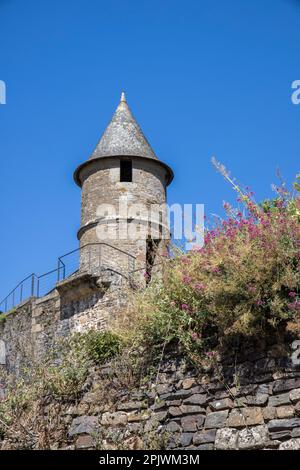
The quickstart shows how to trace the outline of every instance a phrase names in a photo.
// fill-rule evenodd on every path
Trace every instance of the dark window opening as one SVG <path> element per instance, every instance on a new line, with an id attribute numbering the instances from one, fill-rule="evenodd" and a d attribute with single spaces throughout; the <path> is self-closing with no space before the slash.
<path id="1" fill-rule="evenodd" d="M 159 239 L 162 239 L 163 235 L 163 215 L 161 211 L 159 213 Z"/>
<path id="2" fill-rule="evenodd" d="M 151 278 L 151 274 L 155 261 L 160 240 L 156 240 L 154 239 L 148 238 L 146 242 L 146 276 L 145 276 L 147 285 L 150 282 Z"/>
<path id="3" fill-rule="evenodd" d="M 120 165 L 120 182 L 132 182 L 132 161 L 130 160 L 121 160 Z"/>

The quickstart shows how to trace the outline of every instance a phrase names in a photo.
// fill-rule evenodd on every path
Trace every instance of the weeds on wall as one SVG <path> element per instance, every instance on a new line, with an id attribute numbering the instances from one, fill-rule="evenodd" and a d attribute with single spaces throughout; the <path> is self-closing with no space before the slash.
<path id="1" fill-rule="evenodd" d="M 277 192 L 274 199 L 256 203 L 250 190 L 244 190 L 232 180 L 224 166 L 214 161 L 215 166 L 232 185 L 237 194 L 237 209 L 224 202 L 227 217 L 216 221 L 205 233 L 205 244 L 203 248 L 180 254 L 170 261 L 165 263 L 163 277 L 152 281 L 148 288 L 137 295 L 133 313 L 127 316 L 122 327 L 126 338 L 130 330 L 132 344 L 142 345 L 148 350 L 158 345 L 174 342 L 181 345 L 184 351 L 194 360 L 212 355 L 215 350 L 233 344 L 239 344 L 248 339 L 265 338 L 286 330 L 295 328 L 299 325 L 300 307 L 300 175 L 298 175 L 292 191 L 288 191 L 284 183 L 273 189 Z"/>

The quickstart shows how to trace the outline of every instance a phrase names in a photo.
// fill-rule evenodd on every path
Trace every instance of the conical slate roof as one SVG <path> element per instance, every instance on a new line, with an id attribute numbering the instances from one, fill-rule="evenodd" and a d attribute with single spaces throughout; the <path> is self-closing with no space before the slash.
<path id="1" fill-rule="evenodd" d="M 143 133 L 140 127 L 133 116 L 126 101 L 125 95 L 123 92 L 122 94 L 120 102 L 110 123 L 103 134 L 90 158 L 91 159 L 113 156 L 134 156 L 157 159 L 155 154 Z"/>
<path id="2" fill-rule="evenodd" d="M 84 169 L 91 165 L 96 160 L 112 157 L 122 157 L 122 156 L 150 159 L 165 169 L 166 173 L 166 185 L 170 184 L 174 176 L 171 168 L 163 162 L 158 159 L 155 154 L 131 112 L 126 101 L 125 94 L 122 93 L 120 102 L 111 121 L 102 136 L 91 156 L 75 170 L 74 175 L 75 182 L 81 187 L 82 183 L 81 174 Z"/>

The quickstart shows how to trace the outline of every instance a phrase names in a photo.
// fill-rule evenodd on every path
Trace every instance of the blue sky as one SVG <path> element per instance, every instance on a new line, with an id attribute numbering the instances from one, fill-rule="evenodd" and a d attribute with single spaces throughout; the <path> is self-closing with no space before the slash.
<path id="1" fill-rule="evenodd" d="M 112 1 L 92 0 L 0 0 L 0 78 L 7 84 L 7 105 L 0 105 L 0 152 L 1 158 L 0 213 L 2 229 L 0 233 L 1 273 L 0 298 L 30 272 L 42 273 L 56 266 L 56 257 L 77 247 L 76 233 L 80 222 L 80 191 L 72 179 L 73 170 L 89 156 L 118 103 L 121 90 L 125 90 L 131 108 L 158 156 L 174 168 L 175 178 L 169 190 L 169 202 L 205 203 L 206 214 L 222 212 L 222 200 L 234 201 L 233 192 L 211 166 L 210 159 L 213 154 L 227 166 L 238 180 L 251 186 L 258 200 L 271 195 L 271 183 L 276 181 L 275 172 L 278 166 L 289 183 L 299 170 L 300 141 L 299 137 L 300 107 L 291 103 L 291 83 L 300 77 L 300 0 L 151 0 Z"/>

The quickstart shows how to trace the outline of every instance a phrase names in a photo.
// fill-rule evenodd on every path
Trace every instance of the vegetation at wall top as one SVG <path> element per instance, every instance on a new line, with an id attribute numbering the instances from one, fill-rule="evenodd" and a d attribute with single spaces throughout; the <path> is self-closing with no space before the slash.
<path id="1" fill-rule="evenodd" d="M 124 321 L 123 334 L 129 334 L 131 344 L 138 343 L 150 348 L 156 345 L 177 341 L 192 358 L 212 355 L 214 349 L 238 343 L 244 338 L 262 338 L 288 328 L 297 328 L 300 315 L 300 192 L 300 174 L 291 192 L 287 190 L 284 183 L 275 188 L 276 197 L 257 205 L 250 190 L 243 190 L 230 177 L 224 166 L 214 160 L 214 165 L 231 184 L 237 193 L 238 207 L 234 208 L 224 202 L 227 217 L 223 220 L 217 220 L 212 227 L 206 230 L 204 246 L 185 253 L 178 253 L 175 258 L 165 263 L 163 277 L 150 283 L 149 287 L 137 296 L 135 312 Z"/>

